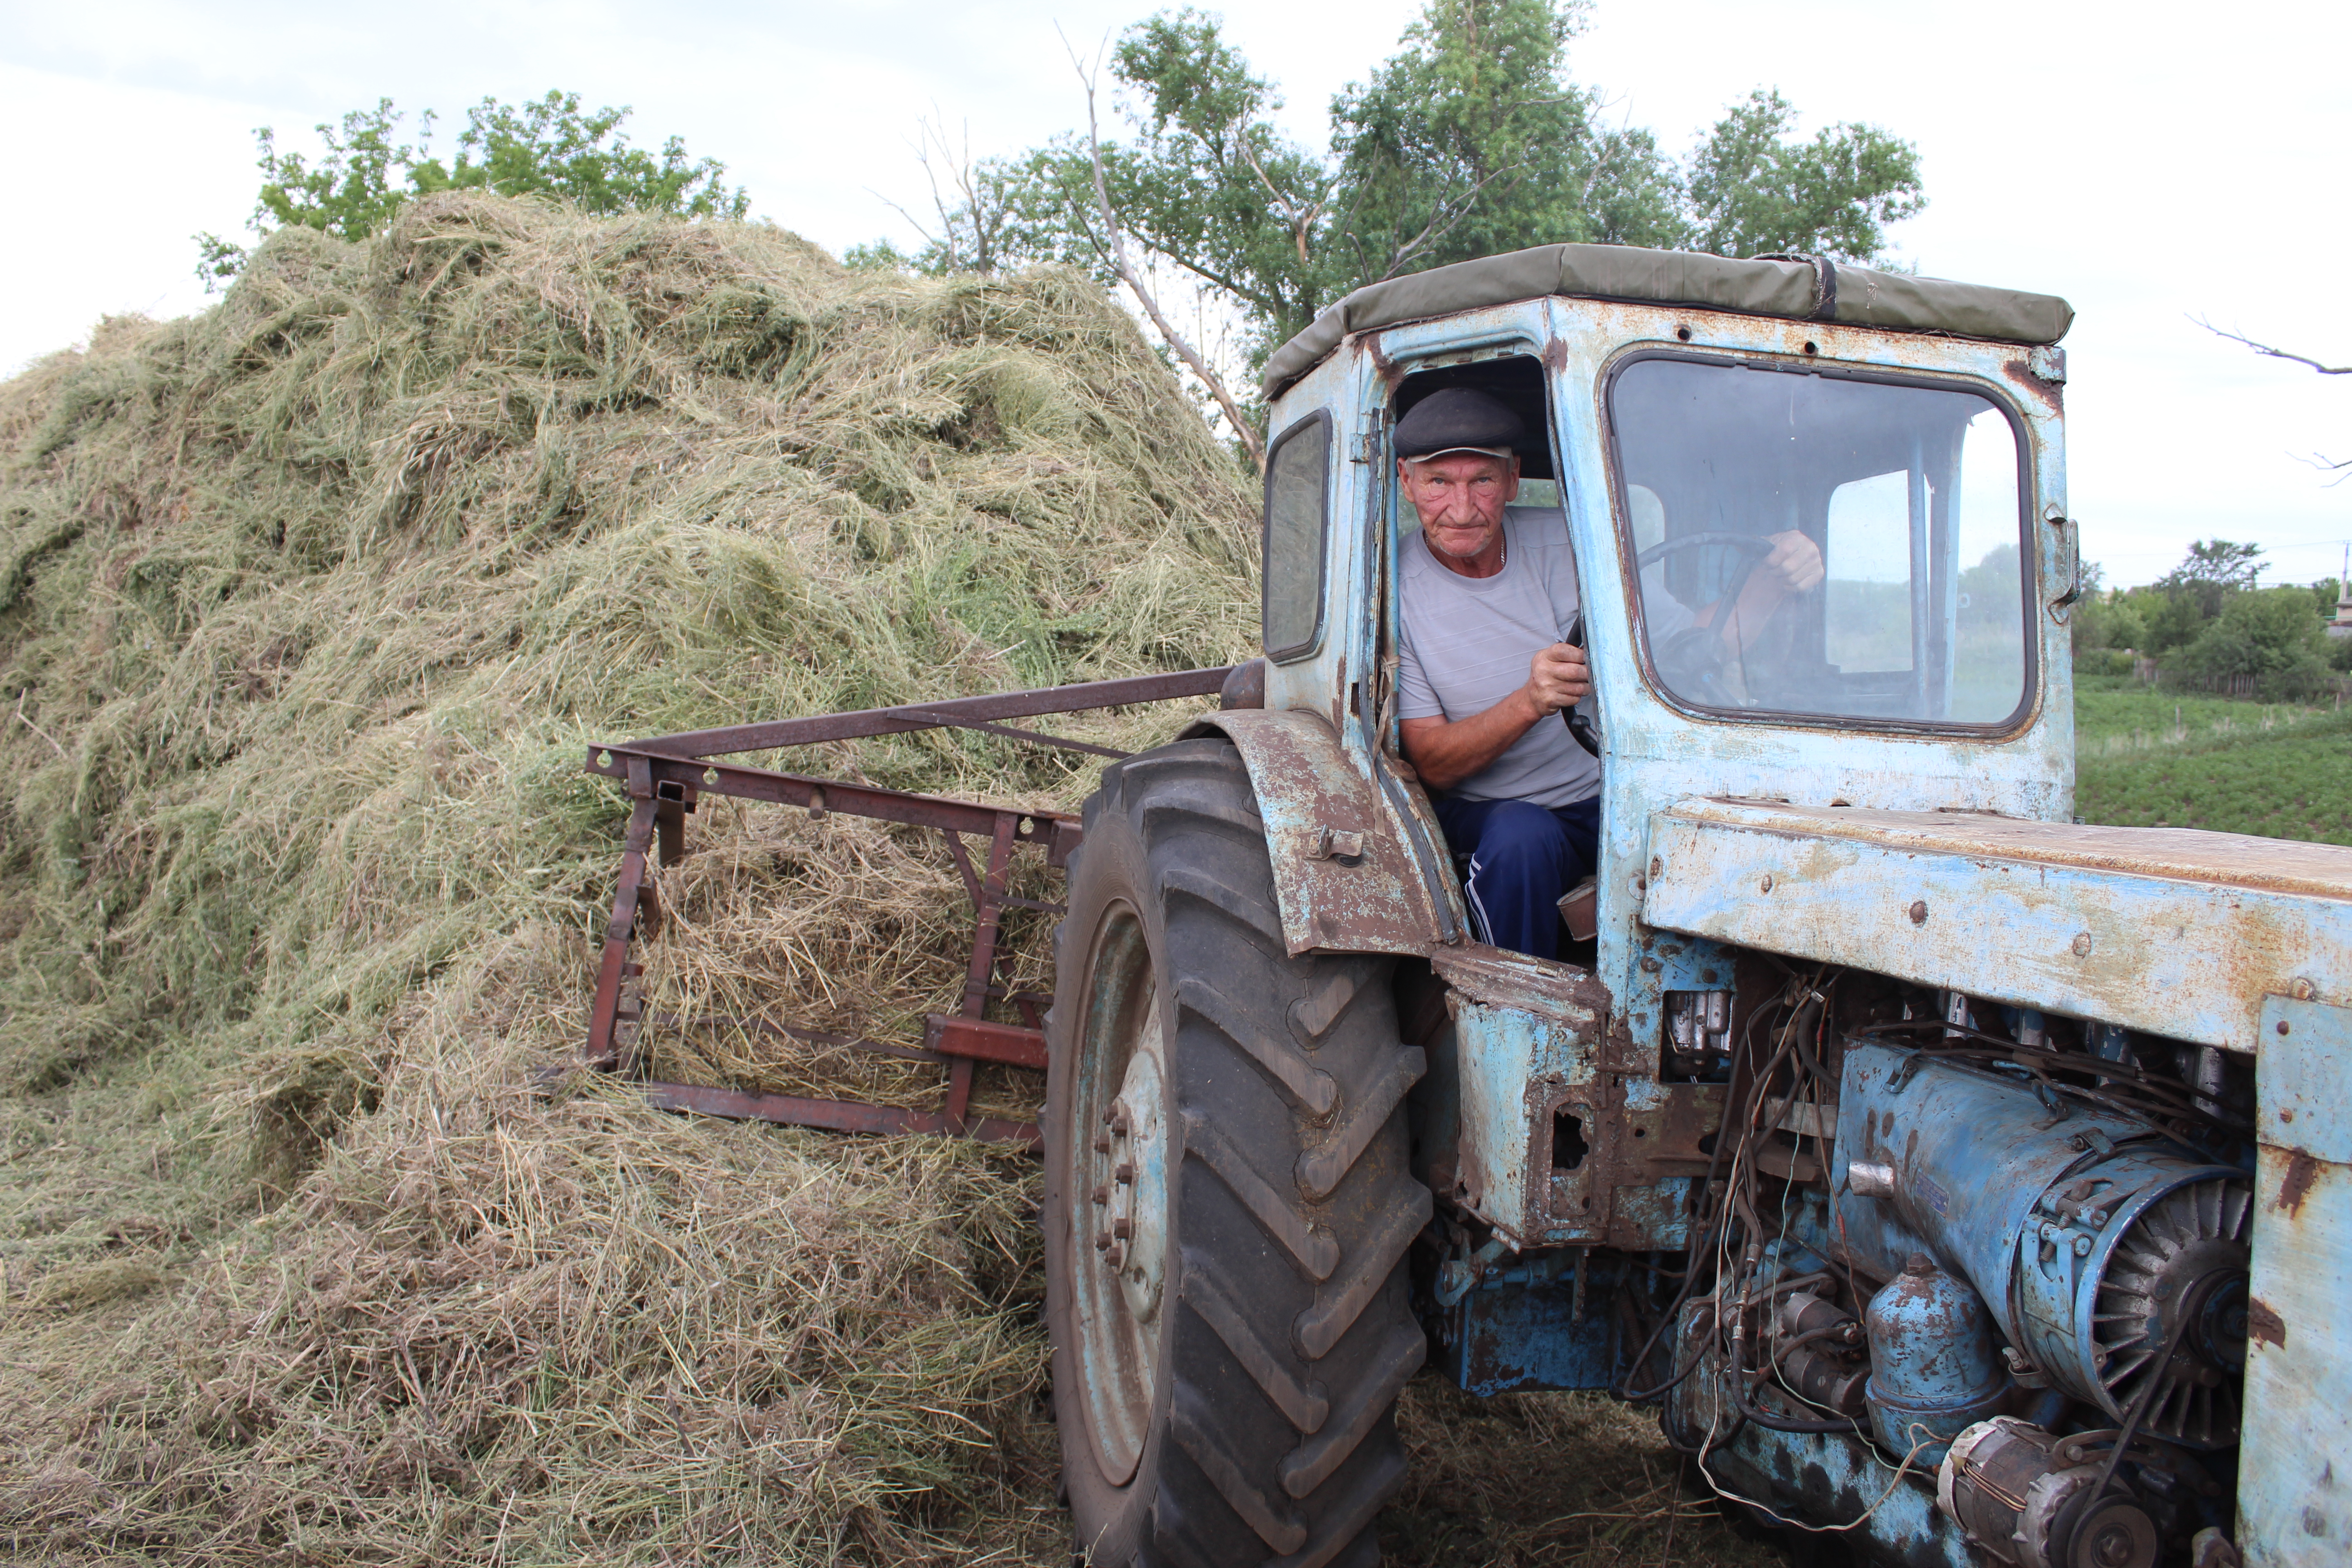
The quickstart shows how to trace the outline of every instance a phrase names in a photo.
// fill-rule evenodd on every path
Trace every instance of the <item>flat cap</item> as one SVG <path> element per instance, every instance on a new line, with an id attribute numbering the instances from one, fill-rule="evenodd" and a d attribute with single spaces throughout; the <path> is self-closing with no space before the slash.
<path id="1" fill-rule="evenodd" d="M 1499 400 L 1475 388 L 1459 386 L 1438 389 L 1419 401 L 1400 421 L 1395 431 L 1395 450 L 1400 458 L 1416 460 L 1458 451 L 1476 452 L 1497 457 L 1509 456 L 1523 445 L 1527 435 L 1522 420 Z"/>

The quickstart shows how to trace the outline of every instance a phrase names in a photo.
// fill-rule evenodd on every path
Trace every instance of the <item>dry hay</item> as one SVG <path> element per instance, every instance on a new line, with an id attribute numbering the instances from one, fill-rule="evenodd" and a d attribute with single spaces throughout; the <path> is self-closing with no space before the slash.
<path id="1" fill-rule="evenodd" d="M 9 1412 L 0 1523 L 20 1553 L 215 1563 L 667 1561 L 706 1552 L 785 1563 L 1050 1560 L 1056 1546 L 1026 1161 L 938 1141 L 863 1141 L 663 1118 L 596 1084 L 534 1098 L 528 1072 L 573 1048 L 623 814 L 614 790 L 579 771 L 589 740 L 1225 661 L 1247 642 L 1254 567 L 1248 489 L 1128 320 L 1076 274 L 931 282 L 855 273 L 778 229 L 579 216 L 470 196 L 420 203 L 369 246 L 284 232 L 217 308 L 187 322 L 117 320 L 0 388 L 0 1131 L 16 1183 L 0 1198 L 0 1407 Z M 718 804 L 692 825 L 702 852 L 661 875 L 669 926 L 650 949 L 659 1008 L 719 1007 L 890 1039 L 956 994 L 969 908 L 937 841 L 851 819 L 811 824 Z M 1075 805 L 1093 765 L 940 732 L 826 748 L 791 765 L 972 798 Z M 656 1067 L 683 1077 L 925 1101 L 938 1077 L 730 1037 L 671 1036 Z M 1168 733 L 1166 710 L 1056 721 L 1066 731 L 1140 746 Z M 1035 921 L 1017 929 L 1019 978 L 1041 975 Z M 1034 1088 L 1007 1077 L 985 1087 L 1008 1110 Z"/>

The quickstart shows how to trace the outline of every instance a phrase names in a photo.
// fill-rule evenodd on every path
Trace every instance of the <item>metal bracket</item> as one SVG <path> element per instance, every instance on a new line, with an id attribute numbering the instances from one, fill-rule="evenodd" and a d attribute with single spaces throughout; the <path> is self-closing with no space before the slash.
<path id="1" fill-rule="evenodd" d="M 1081 819 L 1066 814 L 1002 807 L 710 760 L 725 753 L 945 726 L 1117 758 L 1113 749 L 1024 730 L 999 721 L 1213 693 L 1231 671 L 1222 668 L 740 726 L 589 748 L 586 770 L 620 782 L 633 803 L 580 1064 L 590 1069 L 639 1080 L 649 1103 L 663 1109 L 853 1131 L 963 1136 L 1043 1148 L 1034 1124 L 969 1114 L 977 1063 L 1045 1070 L 1047 1053 L 1039 1005 L 1051 997 L 1000 984 L 1002 916 L 1007 907 L 1058 913 L 1062 906 L 1013 896 L 1008 889 L 1011 853 L 1020 844 L 1043 847 L 1050 868 L 1062 868 L 1083 837 Z M 847 1038 L 762 1018 L 647 1016 L 642 964 L 632 960 L 632 942 L 658 932 L 659 910 L 648 859 L 673 866 L 688 853 L 683 821 L 706 794 L 804 809 L 814 822 L 835 812 L 936 830 L 943 834 L 973 906 L 974 926 L 959 1010 L 929 1017 L 922 1048 Z M 935 1110 L 647 1080 L 645 1034 L 654 1025 L 673 1028 L 731 1027 L 937 1064 L 948 1072 L 942 1102 Z M 976 868 L 962 841 L 965 835 L 988 838 L 986 868 Z M 992 1003 L 1010 1005 L 1022 1016 L 1018 1024 L 987 1018 Z"/>

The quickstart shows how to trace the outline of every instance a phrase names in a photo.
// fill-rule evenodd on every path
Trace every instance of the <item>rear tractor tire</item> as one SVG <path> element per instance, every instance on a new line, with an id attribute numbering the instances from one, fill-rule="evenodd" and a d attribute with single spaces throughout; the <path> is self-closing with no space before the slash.
<path id="1" fill-rule="evenodd" d="M 1423 1053 L 1400 1042 L 1386 956 L 1286 956 L 1263 825 L 1243 762 L 1228 742 L 1184 741 L 1110 766 L 1087 812 L 1057 945 L 1045 1143 L 1047 1315 L 1065 1480 L 1080 1550 L 1096 1568 L 1323 1568 L 1377 1564 L 1376 1515 L 1405 1471 L 1393 1405 L 1427 1348 L 1408 1304 L 1404 1256 L 1433 1211 L 1430 1193 L 1408 1173 L 1404 1093 L 1423 1071 Z"/>

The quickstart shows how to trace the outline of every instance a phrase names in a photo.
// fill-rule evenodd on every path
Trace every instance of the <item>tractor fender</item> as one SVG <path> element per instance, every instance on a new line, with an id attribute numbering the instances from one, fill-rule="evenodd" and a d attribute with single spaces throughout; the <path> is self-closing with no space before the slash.
<path id="1" fill-rule="evenodd" d="M 1183 732 L 1186 740 L 1218 734 L 1234 743 L 1246 768 L 1265 827 L 1286 946 L 1292 956 L 1314 950 L 1424 955 L 1457 939 L 1458 924 L 1422 865 L 1420 844 L 1434 834 L 1390 801 L 1324 717 L 1313 711 L 1235 709 L 1204 715 Z"/>

